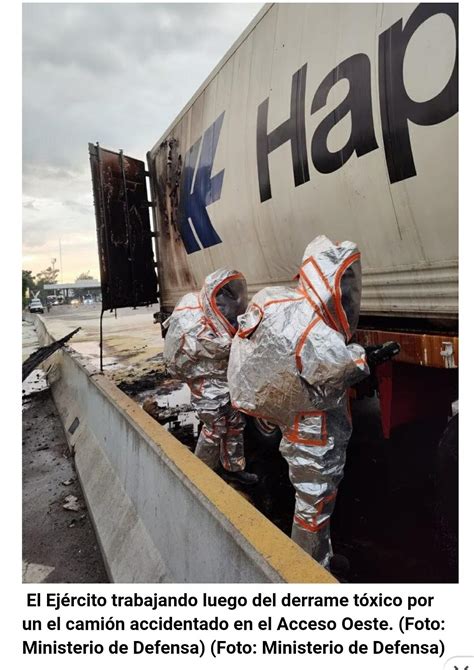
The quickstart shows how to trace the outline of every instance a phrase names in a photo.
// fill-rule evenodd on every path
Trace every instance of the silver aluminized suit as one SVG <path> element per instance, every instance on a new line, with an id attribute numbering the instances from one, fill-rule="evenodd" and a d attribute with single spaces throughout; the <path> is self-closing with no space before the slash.
<path id="1" fill-rule="evenodd" d="M 229 385 L 233 406 L 248 414 L 257 416 L 279 425 L 283 434 L 280 450 L 289 465 L 289 475 L 296 493 L 292 538 L 324 566 L 328 566 L 332 553 L 329 525 L 339 483 L 343 475 L 346 448 L 352 429 L 346 389 L 369 374 L 364 348 L 356 344 L 347 345 L 357 325 L 360 305 L 361 287 L 360 253 L 353 242 L 332 243 L 326 236 L 320 236 L 308 245 L 304 255 L 297 288 L 271 287 L 258 292 L 239 321 L 239 328 L 233 343 L 229 363 Z"/>
<path id="2" fill-rule="evenodd" d="M 164 349 L 164 359 L 170 375 L 186 382 L 191 389 L 191 403 L 203 425 L 196 448 L 195 454 L 214 470 L 220 461 L 226 470 L 234 472 L 244 470 L 245 466 L 243 443 L 243 432 L 245 425 L 245 418 L 231 406 L 227 380 L 227 369 L 231 343 L 237 327 L 237 316 L 243 313 L 247 305 L 247 285 L 242 274 L 232 270 L 220 269 L 207 276 L 201 291 L 184 295 L 164 325 L 168 328 Z"/>

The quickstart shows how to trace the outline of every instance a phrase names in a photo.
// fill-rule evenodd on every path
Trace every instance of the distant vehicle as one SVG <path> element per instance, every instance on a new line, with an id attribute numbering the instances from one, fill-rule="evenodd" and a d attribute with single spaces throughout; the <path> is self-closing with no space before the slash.
<path id="1" fill-rule="evenodd" d="M 42 303 L 40 299 L 36 298 L 32 299 L 29 305 L 29 312 L 32 313 L 39 313 L 43 314 L 44 312 L 44 308 Z"/>
<path id="2" fill-rule="evenodd" d="M 86 295 L 83 299 L 83 304 L 86 305 L 90 305 L 94 303 L 94 300 L 92 296 L 90 295 Z"/>
<path id="3" fill-rule="evenodd" d="M 80 304 L 80 300 L 77 298 L 72 298 L 70 302 L 71 305 L 76 306 Z"/>

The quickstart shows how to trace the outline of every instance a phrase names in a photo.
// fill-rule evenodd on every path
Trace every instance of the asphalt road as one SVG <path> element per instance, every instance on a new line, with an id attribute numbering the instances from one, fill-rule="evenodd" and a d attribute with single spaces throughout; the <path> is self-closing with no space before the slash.
<path id="1" fill-rule="evenodd" d="M 49 389 L 41 372 L 36 371 L 24 382 L 22 403 L 23 499 L 23 583 L 87 583 L 108 581 L 101 555 L 70 454 L 64 432 Z M 23 323 L 24 358 L 38 346 L 33 326 Z M 70 495 L 74 498 L 72 509 L 64 509 Z"/>
<path id="2" fill-rule="evenodd" d="M 116 313 L 105 312 L 103 318 L 104 363 L 107 370 L 117 364 L 135 365 L 162 352 L 163 348 L 160 326 L 153 323 L 153 313 L 159 308 L 155 305 L 148 307 L 118 309 Z M 100 320 L 101 304 L 97 303 L 92 305 L 80 305 L 76 306 L 66 305 L 53 307 L 42 316 L 47 323 L 48 330 L 57 340 L 78 327 L 82 329 L 67 343 L 98 366 L 99 360 Z"/>

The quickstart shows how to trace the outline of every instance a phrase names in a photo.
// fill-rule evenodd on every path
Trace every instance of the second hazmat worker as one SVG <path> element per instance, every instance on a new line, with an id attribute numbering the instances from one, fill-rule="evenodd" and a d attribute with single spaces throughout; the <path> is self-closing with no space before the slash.
<path id="1" fill-rule="evenodd" d="M 229 364 L 229 383 L 233 405 L 242 411 L 279 425 L 283 436 L 279 449 L 289 465 L 289 474 L 296 496 L 292 538 L 325 567 L 329 567 L 332 553 L 329 524 L 344 466 L 346 448 L 352 428 L 346 390 L 369 374 L 365 351 L 361 346 L 349 342 L 357 326 L 361 295 L 361 276 L 360 253 L 353 242 L 333 243 L 321 234 L 307 246 L 299 273 L 298 288 L 272 286 L 258 292 L 239 321 L 239 329 L 233 343 Z"/>
<path id="2" fill-rule="evenodd" d="M 222 267 L 206 277 L 201 291 L 186 294 L 179 301 L 172 314 L 163 325 L 167 330 L 164 349 L 164 359 L 170 375 L 186 382 L 191 390 L 191 403 L 202 423 L 195 454 L 213 469 L 221 469 L 226 478 L 247 485 L 255 484 L 258 480 L 256 475 L 246 472 L 243 439 L 245 418 L 231 406 L 227 380 L 228 361 L 232 340 L 237 328 L 237 316 L 244 313 L 247 306 L 247 286 L 244 276 L 239 272 Z"/>

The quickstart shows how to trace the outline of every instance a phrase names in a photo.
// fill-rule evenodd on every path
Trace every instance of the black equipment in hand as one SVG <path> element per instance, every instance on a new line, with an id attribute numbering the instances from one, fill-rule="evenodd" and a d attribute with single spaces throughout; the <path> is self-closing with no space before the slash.
<path id="1" fill-rule="evenodd" d="M 371 369 L 381 364 L 390 360 L 395 356 L 400 353 L 401 348 L 399 343 L 394 341 L 390 341 L 383 344 L 370 346 L 365 347 L 367 358 L 367 363 Z"/>

